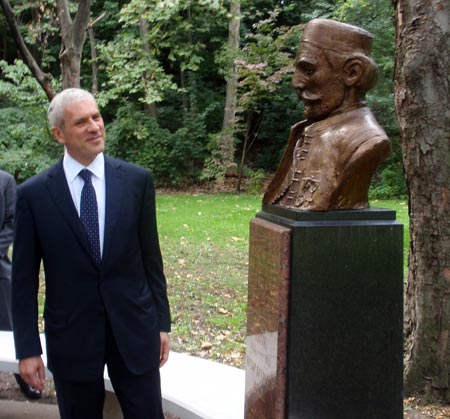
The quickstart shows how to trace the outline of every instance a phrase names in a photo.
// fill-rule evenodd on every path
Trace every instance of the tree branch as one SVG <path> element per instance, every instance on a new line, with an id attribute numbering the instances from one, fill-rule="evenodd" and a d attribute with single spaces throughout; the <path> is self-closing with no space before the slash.
<path id="1" fill-rule="evenodd" d="M 57 3 L 58 17 L 60 22 L 61 34 L 62 37 L 69 31 L 72 24 L 72 21 L 69 10 L 67 0 L 58 0 Z"/>
<path id="2" fill-rule="evenodd" d="M 82 48 L 85 41 L 85 32 L 89 23 L 91 0 L 80 0 L 78 9 L 73 23 L 73 27 L 74 41 L 77 47 Z"/>
<path id="3" fill-rule="evenodd" d="M 27 47 L 21 34 L 19 28 L 15 14 L 8 0 L 0 0 L 0 4 L 2 8 L 9 27 L 13 38 L 25 64 L 28 66 L 33 75 L 44 90 L 50 101 L 55 95 L 52 85 L 52 75 L 43 72 Z"/>

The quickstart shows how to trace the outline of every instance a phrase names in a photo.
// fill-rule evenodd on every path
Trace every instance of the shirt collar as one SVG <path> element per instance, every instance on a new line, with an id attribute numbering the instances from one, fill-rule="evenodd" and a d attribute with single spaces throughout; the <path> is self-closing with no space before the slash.
<path id="1" fill-rule="evenodd" d="M 76 160 L 66 151 L 64 155 L 63 161 L 63 165 L 67 178 L 68 182 L 71 183 L 78 175 L 80 171 L 84 169 L 88 169 L 98 178 L 103 182 L 105 169 L 104 168 L 104 157 L 103 153 L 99 153 L 96 157 L 88 166 L 84 166 Z"/>

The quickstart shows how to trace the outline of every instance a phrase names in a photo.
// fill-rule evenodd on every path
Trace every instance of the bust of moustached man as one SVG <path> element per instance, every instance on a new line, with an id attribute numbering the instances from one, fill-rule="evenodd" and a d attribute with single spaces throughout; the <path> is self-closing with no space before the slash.
<path id="1" fill-rule="evenodd" d="M 377 122 L 365 102 L 365 94 L 376 82 L 376 66 L 371 58 L 372 34 L 360 28 L 328 19 L 314 19 L 306 25 L 294 62 L 295 70 L 292 83 L 304 105 L 306 119 L 293 125 L 283 157 L 264 195 L 263 202 L 301 210 L 319 211 L 349 209 L 362 209 L 368 207 L 368 191 L 372 177 L 377 167 L 390 154 L 390 143 L 384 131 Z"/>

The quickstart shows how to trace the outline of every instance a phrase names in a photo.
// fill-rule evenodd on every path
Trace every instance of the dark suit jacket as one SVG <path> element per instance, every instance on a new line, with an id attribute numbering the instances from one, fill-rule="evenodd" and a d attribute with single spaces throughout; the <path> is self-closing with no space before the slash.
<path id="1" fill-rule="evenodd" d="M 137 374 L 145 373 L 159 366 L 160 344 L 159 331 L 170 331 L 170 316 L 156 223 L 154 188 L 150 172 L 142 168 L 105 156 L 106 208 L 103 258 L 100 266 L 96 264 L 90 252 L 86 236 L 71 197 L 64 173 L 62 161 L 18 186 L 13 261 L 13 317 L 16 354 L 18 359 L 40 354 L 41 350 L 38 332 L 38 305 L 37 298 L 39 269 L 42 258 L 45 274 L 45 304 L 44 313 L 48 366 L 54 375 L 67 380 L 91 380 L 102 376 L 104 364 L 105 319 L 107 315 L 120 352 L 129 370 Z"/>
<path id="2" fill-rule="evenodd" d="M 16 195 L 16 186 L 15 181 L 12 175 L 4 171 L 0 170 L 0 330 L 12 330 L 11 319 L 11 287 L 10 283 L 11 279 L 11 262 L 8 255 L 9 248 L 13 239 L 13 226 Z"/>
<path id="3" fill-rule="evenodd" d="M 11 174 L 0 170 L 0 279 L 10 278 L 11 272 L 11 263 L 8 256 L 8 251 L 13 239 L 13 225 L 16 195 L 16 186 L 14 178 Z"/>

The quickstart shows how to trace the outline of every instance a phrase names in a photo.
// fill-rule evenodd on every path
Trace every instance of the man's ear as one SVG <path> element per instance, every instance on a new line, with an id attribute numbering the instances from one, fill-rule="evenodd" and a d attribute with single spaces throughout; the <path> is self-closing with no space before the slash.
<path id="1" fill-rule="evenodd" d="M 52 129 L 52 133 L 57 142 L 61 144 L 65 144 L 65 142 L 63 132 L 60 128 L 57 127 L 53 127 Z"/>
<path id="2" fill-rule="evenodd" d="M 365 70 L 363 61 L 359 58 L 351 58 L 345 63 L 343 71 L 344 78 L 344 82 L 347 87 L 353 87 L 359 85 L 362 78 L 364 74 L 364 70 Z"/>

